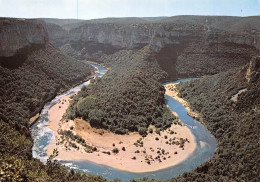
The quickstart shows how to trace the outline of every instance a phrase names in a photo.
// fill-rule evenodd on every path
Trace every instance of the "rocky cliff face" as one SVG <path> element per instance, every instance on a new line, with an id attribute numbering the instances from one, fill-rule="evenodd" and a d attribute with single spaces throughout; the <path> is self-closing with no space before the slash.
<path id="1" fill-rule="evenodd" d="M 139 49 L 147 45 L 149 45 L 163 70 L 167 71 L 170 79 L 176 79 L 177 77 L 194 76 L 201 76 L 207 74 L 213 74 L 230 69 L 230 68 L 243 65 L 248 62 L 248 57 L 258 54 L 260 47 L 260 28 L 256 27 L 253 32 L 246 29 L 247 31 L 236 30 L 235 26 L 230 26 L 227 30 L 227 24 L 232 24 L 232 20 L 240 22 L 242 18 L 222 17 L 215 22 L 216 17 L 192 17 L 175 17 L 172 19 L 161 20 L 156 22 L 134 21 L 114 21 L 110 20 L 81 22 L 81 24 L 69 30 L 59 29 L 57 34 L 57 28 L 47 28 L 50 40 L 54 45 L 59 46 L 63 43 L 67 46 L 61 46 L 61 50 L 78 59 L 87 59 L 99 61 L 103 55 L 112 54 L 123 49 Z M 259 19 L 258 17 L 253 17 L 253 21 Z"/>
<path id="2" fill-rule="evenodd" d="M 80 46 L 75 46 L 74 49 L 82 49 L 84 44 L 93 43 L 108 45 L 112 46 L 118 49 L 133 49 L 145 45 L 150 44 L 153 51 L 158 52 L 166 45 L 171 44 L 177 44 L 184 39 L 191 41 L 195 39 L 203 40 L 205 44 L 220 43 L 227 43 L 225 42 L 240 44 L 244 44 L 252 46 L 260 50 L 260 43 L 259 36 L 260 34 L 257 29 L 252 32 L 227 31 L 222 29 L 224 29 L 222 24 L 215 28 L 205 18 L 205 22 L 201 20 L 190 20 L 186 17 L 178 21 L 173 21 L 152 22 L 148 23 L 142 22 L 133 23 L 123 22 L 118 23 L 116 22 L 104 22 L 86 21 L 84 24 L 82 21 L 80 26 L 73 28 L 68 31 L 62 28 L 54 27 L 54 23 L 51 27 L 53 28 L 47 28 L 51 42 L 55 44 L 61 44 L 58 42 L 80 42 Z M 221 21 L 225 22 L 226 18 L 222 18 Z M 241 20 L 238 18 L 233 21 Z"/>
<path id="3" fill-rule="evenodd" d="M 48 35 L 43 26 L 35 21 L 31 20 L 17 19 L 13 19 L 1 18 L 0 21 L 0 65 L 6 67 L 10 68 L 14 68 L 23 64 L 29 54 L 33 51 L 38 49 L 43 48 L 48 40 Z"/>
<path id="4" fill-rule="evenodd" d="M 37 45 L 41 45 L 45 44 L 48 39 L 48 37 L 47 33 L 43 27 L 38 23 L 30 20 L 16 19 L 6 19 L 2 18 L 1 20 L 0 18 L 0 56 L 8 57 L 10 56 L 14 56 L 19 50 L 28 46 L 31 46 L 32 44 Z"/>
<path id="5" fill-rule="evenodd" d="M 229 43 L 233 43 L 237 44 L 248 45 L 254 47 L 259 50 L 260 50 L 260 32 L 249 33 L 247 32 L 240 33 L 234 32 L 228 32 L 224 31 L 214 30 L 215 31 L 211 31 L 206 35 L 206 39 L 207 43 Z"/>
<path id="6" fill-rule="evenodd" d="M 84 25 L 73 29 L 68 32 L 67 44 L 70 44 L 72 49 L 76 50 L 81 59 L 87 59 L 98 60 L 102 55 L 107 54 L 112 54 L 119 50 L 124 49 L 138 49 L 143 47 L 150 44 L 150 48 L 156 53 L 159 53 L 162 49 L 168 45 L 172 45 L 172 47 L 181 47 L 185 44 L 201 39 L 204 34 L 204 28 L 203 26 L 186 23 L 136 23 L 125 24 L 121 23 L 87 23 Z M 48 31 L 49 35 L 54 33 Z M 53 38 L 51 41 L 55 41 Z"/>
<path id="7" fill-rule="evenodd" d="M 10 111 L 2 112 L 2 108 L 13 108 L 12 111 L 19 113 L 22 109 L 27 114 L 22 116 L 21 118 L 26 118 L 39 112 L 43 105 L 60 91 L 66 90 L 75 84 L 81 82 L 93 73 L 94 69 L 89 65 L 82 61 L 78 61 L 66 55 L 62 54 L 60 50 L 52 45 L 48 40 L 48 34 L 42 22 L 35 20 L 29 20 L 6 18 L 0 18 L 0 99 L 0 113 L 7 113 Z M 13 117 L 14 113 L 10 112 L 10 116 Z M 14 106 L 7 107 L 10 104 Z"/>
<path id="8" fill-rule="evenodd" d="M 183 37 L 188 37 L 191 39 L 197 37 L 203 27 L 197 26 L 182 25 L 170 24 L 109 24 L 99 24 L 87 24 L 85 25 L 70 31 L 69 33 L 71 41 L 95 42 L 102 44 L 109 44 L 117 48 L 122 49 L 132 49 L 137 48 L 144 45 L 150 44 L 153 50 L 157 53 L 165 44 L 178 44 Z"/>
<path id="9" fill-rule="evenodd" d="M 41 23 L 47 32 L 50 43 L 57 47 L 59 47 L 65 44 L 65 43 L 69 41 L 69 32 L 65 30 L 61 27 L 58 25 L 51 23 L 46 23 L 43 21 L 39 21 L 39 23 Z"/>
<path id="10" fill-rule="evenodd" d="M 247 71 L 246 78 L 248 82 L 254 82 L 259 79 L 260 75 L 260 56 L 255 56 L 257 57 L 254 57 L 251 59 L 249 67 Z"/>

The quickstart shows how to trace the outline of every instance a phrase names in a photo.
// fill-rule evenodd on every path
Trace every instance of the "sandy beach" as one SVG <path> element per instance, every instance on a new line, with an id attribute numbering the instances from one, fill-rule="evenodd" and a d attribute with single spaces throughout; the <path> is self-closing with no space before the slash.
<path id="1" fill-rule="evenodd" d="M 54 149 L 58 149 L 59 155 L 55 158 L 66 160 L 74 160 L 72 159 L 86 160 L 105 165 L 121 170 L 138 173 L 155 171 L 175 165 L 186 159 L 189 155 L 193 153 L 196 147 L 195 139 L 190 130 L 186 126 L 174 125 L 174 124 L 168 129 L 160 133 L 160 135 L 155 133 L 155 128 L 152 126 L 149 127 L 153 128 L 153 133 L 149 133 L 146 137 L 142 137 L 136 132 L 129 133 L 128 135 L 118 135 L 102 129 L 92 128 L 89 123 L 79 118 L 68 121 L 62 121 L 62 117 L 69 105 L 70 96 L 64 96 L 60 101 L 49 110 L 50 120 L 48 123 L 49 127 L 55 132 L 55 140 L 48 146 L 47 151 L 48 155 L 51 155 Z M 67 137 L 60 135 L 61 131 L 70 131 L 75 135 L 77 134 L 83 138 L 88 146 L 95 147 L 95 151 L 91 151 L 91 153 L 82 145 L 74 141 Z M 70 146 L 70 141 L 75 143 L 76 147 Z M 118 154 L 112 151 L 116 148 L 118 149 Z"/>
<path id="2" fill-rule="evenodd" d="M 183 99 L 178 96 L 178 90 L 176 89 L 176 85 L 179 83 L 172 83 L 168 84 L 164 85 L 164 86 L 166 90 L 165 94 L 173 98 L 182 104 L 187 110 L 189 115 L 194 118 L 198 117 L 198 113 L 194 112 L 190 109 L 189 104 Z"/>

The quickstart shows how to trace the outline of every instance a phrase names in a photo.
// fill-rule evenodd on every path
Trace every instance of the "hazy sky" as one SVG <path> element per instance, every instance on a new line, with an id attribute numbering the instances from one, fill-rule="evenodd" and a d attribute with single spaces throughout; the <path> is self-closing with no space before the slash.
<path id="1" fill-rule="evenodd" d="M 78 0 L 79 7 L 78 13 L 79 19 L 91 19 L 109 17 L 148 17 L 163 16 L 186 15 L 219 15 L 242 16 L 247 16 L 260 15 L 260 0 Z M 41 17 L 54 18 L 77 18 L 77 0 L 0 0 L 0 17 L 4 17 L 37 18 Z"/>

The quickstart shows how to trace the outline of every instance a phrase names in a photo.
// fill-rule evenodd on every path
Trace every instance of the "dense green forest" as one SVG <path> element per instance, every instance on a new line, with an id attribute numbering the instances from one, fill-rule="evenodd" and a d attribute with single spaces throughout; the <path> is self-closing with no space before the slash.
<path id="1" fill-rule="evenodd" d="M 0 134 L 0 181 L 108 181 L 99 176 L 94 176 L 67 170 L 68 169 L 55 162 L 50 162 L 50 159 L 45 166 L 37 159 L 32 158 L 32 150 L 33 142 L 30 134 L 29 123 L 30 117 L 39 112 L 45 103 L 56 95 L 57 93 L 69 88 L 76 84 L 81 82 L 93 73 L 93 68 L 84 62 L 78 61 L 62 54 L 56 48 L 47 44 L 45 49 L 41 49 L 31 53 L 28 57 L 23 65 L 17 68 L 11 70 L 0 66 Z"/>
<path id="2" fill-rule="evenodd" d="M 9 121 L 19 130 L 24 127 L 28 127 L 28 118 L 29 118 L 39 112 L 45 103 L 56 95 L 56 93 L 66 89 L 85 79 L 93 73 L 94 69 L 86 63 L 76 61 L 76 60 L 62 54 L 50 45 L 47 45 L 46 49 L 42 49 L 34 52 L 28 57 L 26 61 L 21 67 L 11 70 L 0 66 L 0 86 L 1 95 L 0 100 L 1 118 L 5 121 Z"/>
<path id="3" fill-rule="evenodd" d="M 259 141 L 260 135 L 260 86 L 259 69 L 254 79 L 249 82 L 246 79 L 246 75 L 248 66 L 244 66 L 244 67 L 215 75 L 202 78 L 184 83 L 178 85 L 181 97 L 188 101 L 192 109 L 200 114 L 198 120 L 205 125 L 218 140 L 218 147 L 213 157 L 207 162 L 198 167 L 192 172 L 183 174 L 172 181 L 260 181 L 260 152 L 260 145 Z M 239 95 L 237 101 L 232 101 L 231 98 L 241 90 L 246 88 L 247 90 Z"/>
<path id="4" fill-rule="evenodd" d="M 198 41 L 198 42 L 190 44 L 185 48 L 177 58 L 176 65 L 176 71 L 180 77 L 198 77 L 206 75 L 211 75 L 226 71 L 233 68 L 242 66 L 248 63 L 248 59 L 253 56 L 257 54 L 257 50 L 251 46 L 245 45 L 243 44 L 225 43 L 220 44 L 214 43 L 206 45 L 202 42 Z"/>
<path id="5" fill-rule="evenodd" d="M 218 140 L 218 146 L 215 153 L 211 159 L 197 167 L 196 169 L 190 172 L 186 172 L 176 178 L 165 181 L 169 182 L 174 181 L 178 182 L 195 181 L 201 182 L 208 181 L 249 181 L 256 182 L 260 180 L 260 145 L 259 141 L 260 135 L 260 76 L 260 56 L 257 61 L 250 65 L 251 69 L 248 64 L 239 68 L 235 68 L 226 72 L 210 76 L 206 76 L 202 78 L 178 84 L 179 96 L 187 100 L 192 110 L 196 111 L 200 115 L 196 119 L 206 126 L 209 130 Z M 133 182 L 140 182 L 153 181 L 146 178 L 130 180 Z M 243 89 L 247 89 L 238 95 L 237 100 L 232 100 L 233 96 Z M 251 79 L 248 78 L 249 72 L 251 72 Z M 252 65 L 256 67 L 253 70 Z"/>
<path id="6" fill-rule="evenodd" d="M 152 56 L 148 46 L 138 51 L 120 51 L 110 56 L 103 57 L 105 65 L 112 69 L 104 76 L 93 81 L 88 87 L 84 87 L 74 98 L 67 111 L 66 117 L 73 119 L 77 117 L 81 117 L 90 122 L 91 125 L 97 127 L 104 128 L 119 134 L 125 134 L 129 131 L 137 131 L 144 136 L 147 134 L 147 127 L 151 124 L 163 130 L 170 126 L 173 122 L 178 123 L 178 119 L 174 116 L 171 113 L 165 104 L 164 97 L 164 88 L 158 81 L 164 78 L 166 74 L 165 72 L 161 71 L 154 57 Z"/>

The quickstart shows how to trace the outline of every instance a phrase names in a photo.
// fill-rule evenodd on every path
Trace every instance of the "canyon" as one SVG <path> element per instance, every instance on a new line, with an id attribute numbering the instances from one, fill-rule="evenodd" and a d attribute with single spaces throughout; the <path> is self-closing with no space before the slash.
<path id="1" fill-rule="evenodd" d="M 162 69 L 168 73 L 168 80 L 183 77 L 201 76 L 208 74 L 215 74 L 246 63 L 250 57 L 257 53 L 260 47 L 259 35 L 260 37 L 259 24 L 257 21 L 258 17 L 247 17 L 243 18 L 235 17 L 180 16 L 164 18 L 154 20 L 142 18 L 118 18 L 84 21 L 72 24 L 68 30 L 68 25 L 60 26 L 57 20 L 50 23 L 46 20 L 48 26 L 46 28 L 52 44 L 60 48 L 64 52 L 78 59 L 88 59 L 100 62 L 103 56 L 109 55 L 121 50 L 139 49 L 148 45 L 156 58 Z"/>
<path id="2" fill-rule="evenodd" d="M 1 133 L 0 154 L 1 171 L 6 174 L 11 171 L 20 171 L 15 174 L 18 179 L 29 181 L 47 181 L 54 180 L 59 181 L 79 178 L 83 181 L 91 180 L 107 181 L 103 178 L 69 171 L 57 162 L 48 160 L 45 166 L 37 159 L 32 158 L 32 142 L 29 119 L 41 111 L 44 105 L 58 94 L 93 77 L 95 69 L 88 64 L 86 60 L 94 61 L 111 69 L 103 78 L 93 80 L 90 88 L 83 87 L 80 97 L 75 99 L 70 107 L 73 114 L 73 119 L 78 115 L 76 104 L 90 93 L 100 99 L 99 104 L 100 108 L 104 107 L 107 115 L 106 127 L 113 132 L 121 132 L 123 128 L 125 134 L 129 131 L 141 131 L 153 122 L 163 130 L 169 124 L 167 119 L 160 121 L 166 109 L 164 97 L 164 89 L 160 83 L 190 77 L 203 77 L 198 79 L 176 86 L 180 97 L 188 101 L 190 108 L 198 114 L 195 118 L 206 126 L 218 140 L 218 147 L 212 159 L 193 170 L 171 180 L 184 181 L 205 180 L 212 181 L 220 179 L 225 181 L 234 180 L 257 180 L 258 165 L 257 160 L 259 145 L 256 140 L 259 136 L 258 131 L 259 112 L 259 71 L 260 29 L 259 16 L 245 17 L 211 16 L 176 16 L 172 17 L 144 18 L 111 18 L 91 20 L 34 19 L 0 18 L 0 129 Z M 150 105 L 145 108 L 149 116 L 144 113 L 139 113 L 145 102 L 145 97 L 149 98 Z M 138 118 L 138 125 L 128 127 L 128 118 Z M 112 98 L 121 98 L 125 98 L 114 102 Z M 129 111 L 124 110 L 125 105 L 129 106 Z M 133 114 L 125 117 L 130 110 Z M 106 107 L 111 103 L 116 107 Z M 231 98 L 236 95 L 235 103 Z M 119 107 L 119 112 L 112 110 Z M 241 134 L 245 139 L 238 138 Z M 227 161 L 227 167 L 222 166 Z M 155 112 L 150 112 L 151 107 Z M 117 130 L 119 123 L 121 128 Z M 113 116 L 109 111 L 113 111 Z"/>

